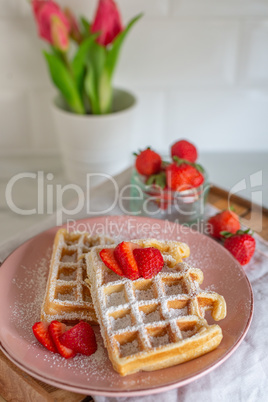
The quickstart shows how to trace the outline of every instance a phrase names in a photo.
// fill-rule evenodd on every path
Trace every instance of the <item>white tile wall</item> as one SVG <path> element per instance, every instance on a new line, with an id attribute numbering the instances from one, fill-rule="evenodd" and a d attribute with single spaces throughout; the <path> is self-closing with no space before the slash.
<path id="1" fill-rule="evenodd" d="M 175 16 L 190 17 L 190 18 L 194 16 L 211 17 L 219 16 L 226 17 L 254 16 L 260 16 L 262 17 L 264 13 L 268 13 L 268 0 L 171 0 L 171 9 Z"/>
<path id="2" fill-rule="evenodd" d="M 189 138 L 196 144 L 201 151 L 207 150 L 211 151 L 218 149 L 223 151 L 230 150 L 236 150 L 245 151 L 267 149 L 268 123 L 268 93 L 254 90 L 232 90 L 228 91 L 218 90 L 208 90 L 206 91 L 195 90 L 191 91 L 171 91 L 168 103 L 168 120 L 167 122 L 169 143 L 179 137 Z"/>
<path id="3" fill-rule="evenodd" d="M 118 0 L 117 3 L 119 5 L 121 16 L 122 14 L 123 23 L 126 24 L 128 20 L 132 18 L 136 15 L 142 12 L 147 17 L 152 17 L 160 16 L 160 17 L 168 15 L 169 9 L 169 0 Z M 96 8 L 97 0 L 75 0 L 75 6 L 74 4 L 74 0 L 59 0 L 58 3 L 69 8 L 73 9 L 78 16 L 83 15 L 87 16 L 89 20 L 93 18 Z"/>
<path id="4" fill-rule="evenodd" d="M 253 21 L 247 21 L 243 24 L 243 28 L 241 34 L 241 80 L 244 85 L 268 85 L 268 18 L 262 21 L 255 20 Z"/>
<path id="5" fill-rule="evenodd" d="M 32 137 L 32 145 L 36 150 L 41 149 L 44 151 L 56 150 L 58 146 L 58 142 L 53 121 L 51 117 L 51 103 L 55 95 L 56 91 L 53 89 L 43 88 L 39 88 L 30 92 L 29 96 L 30 102 L 31 125 Z"/>
<path id="6" fill-rule="evenodd" d="M 124 23 L 140 12 L 144 12 L 144 16 L 133 29 L 124 45 L 115 79 L 115 85 L 135 90 L 139 98 L 139 114 L 133 148 L 151 145 L 157 149 L 165 150 L 169 144 L 179 137 L 187 137 L 198 144 L 202 151 L 237 150 L 268 150 L 268 0 L 118 0 Z M 1 125 L 0 154 L 32 153 L 36 155 L 44 153 L 56 153 L 58 148 L 49 103 L 54 90 L 49 79 L 41 50 L 47 46 L 37 38 L 36 29 L 27 0 L 0 0 L 0 119 Z M 85 14 L 90 20 L 94 13 L 97 0 L 59 0 L 60 4 L 74 8 L 77 15 Z"/>
<path id="7" fill-rule="evenodd" d="M 137 95 L 138 103 L 138 115 L 136 129 L 136 134 L 133 139 L 132 143 L 134 152 L 138 152 L 138 149 L 143 149 L 149 146 L 161 150 L 163 146 L 163 134 L 165 127 L 165 119 L 166 97 L 163 91 L 151 90 L 145 90 L 137 88 L 133 88 L 133 89 Z"/>
<path id="8" fill-rule="evenodd" d="M 163 88 L 179 85 L 192 87 L 198 85 L 229 85 L 233 83 L 235 72 L 238 36 L 238 26 L 236 22 L 214 21 L 191 21 L 163 20 L 159 19 L 158 21 L 152 20 L 141 21 L 136 27 L 123 50 L 117 76 L 121 84 L 126 85 L 133 83 L 154 88 L 157 84 Z"/>
<path id="9" fill-rule="evenodd" d="M 27 1 L 28 0 L 0 0 L 0 17 L 14 17 L 21 16 L 29 14 L 29 5 Z"/>
<path id="10" fill-rule="evenodd" d="M 23 150 L 28 150 L 31 145 L 30 138 L 30 121 L 28 107 L 28 100 L 27 95 L 25 92 L 6 90 L 1 90 L 0 95 L 0 119 L 1 125 L 0 148 L 0 154 L 4 154 L 7 152 L 17 152 Z"/>
<path id="11" fill-rule="evenodd" d="M 43 58 L 42 49 L 46 48 L 45 44 L 37 39 L 35 26 L 31 18 L 21 17 L 23 18 L 6 18 L 0 19 L 0 55 L 1 59 L 0 66 L 0 87 L 11 88 L 15 91 L 19 88 L 30 88 L 46 84 L 47 86 L 49 83 L 46 68 Z"/>

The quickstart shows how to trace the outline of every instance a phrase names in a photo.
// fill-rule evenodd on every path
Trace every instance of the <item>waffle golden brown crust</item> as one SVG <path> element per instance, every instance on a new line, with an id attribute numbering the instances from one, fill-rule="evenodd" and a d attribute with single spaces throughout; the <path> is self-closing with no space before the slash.
<path id="1" fill-rule="evenodd" d="M 45 296 L 41 310 L 41 320 L 49 322 L 53 320 L 68 322 L 75 322 L 81 320 L 85 320 L 92 323 L 97 323 L 97 319 L 94 308 L 88 283 L 86 281 L 87 275 L 84 255 L 90 251 L 92 247 L 99 245 L 112 244 L 113 240 L 106 236 L 91 236 L 87 233 L 81 233 L 75 232 L 69 233 L 64 229 L 59 229 L 55 236 Z"/>
<path id="2" fill-rule="evenodd" d="M 181 363 L 202 355 L 216 348 L 222 340 L 222 331 L 218 325 L 209 325 L 204 317 L 206 309 L 210 309 L 215 320 L 220 320 L 226 316 L 226 305 L 223 297 L 213 292 L 202 291 L 199 287 L 203 280 L 203 274 L 200 269 L 194 268 L 180 261 L 189 255 L 189 248 L 186 244 L 177 242 L 163 242 L 153 239 L 147 240 L 134 240 L 142 247 L 152 246 L 159 249 L 164 257 L 165 265 L 161 272 L 151 279 L 140 278 L 134 281 L 118 276 L 105 266 L 99 256 L 102 247 L 96 247 L 86 256 L 87 268 L 91 283 L 92 297 L 104 341 L 111 361 L 115 370 L 124 376 L 142 370 L 149 371 L 171 366 Z"/>

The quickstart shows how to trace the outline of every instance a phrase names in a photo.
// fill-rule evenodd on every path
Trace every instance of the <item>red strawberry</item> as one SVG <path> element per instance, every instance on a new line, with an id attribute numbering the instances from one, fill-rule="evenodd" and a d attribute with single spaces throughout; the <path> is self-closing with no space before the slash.
<path id="1" fill-rule="evenodd" d="M 120 267 L 115 257 L 114 253 L 114 249 L 102 249 L 99 255 L 105 265 L 117 274 L 121 276 L 124 276 L 123 270 Z"/>
<path id="2" fill-rule="evenodd" d="M 96 341 L 95 334 L 92 328 L 88 323 L 82 321 L 62 334 L 59 338 L 61 344 L 77 353 L 81 353 L 81 354 L 89 356 L 94 353 L 97 349 L 97 345 Z"/>
<path id="3" fill-rule="evenodd" d="M 150 248 L 140 248 L 134 249 L 133 254 L 137 263 L 140 274 L 140 275 L 146 279 L 149 279 L 153 277 L 159 272 L 160 272 L 163 267 L 164 263 L 163 257 L 159 250 L 153 247 L 148 247 Z"/>
<path id="4" fill-rule="evenodd" d="M 185 159 L 189 161 L 194 163 L 197 159 L 198 155 L 196 147 L 191 143 L 186 140 L 180 140 L 178 141 L 172 145 L 171 149 L 171 153 L 172 157 L 176 156 L 179 158 Z"/>
<path id="5" fill-rule="evenodd" d="M 120 266 L 123 271 L 124 275 L 128 278 L 132 280 L 138 279 L 140 276 L 137 264 L 133 254 L 133 250 L 139 247 L 135 244 L 130 242 L 121 242 L 121 243 L 117 245 L 114 251 L 114 254 L 116 259 Z"/>
<path id="6" fill-rule="evenodd" d="M 204 177 L 200 171 L 193 165 L 184 161 L 180 160 L 176 160 L 171 164 L 167 167 L 166 172 L 167 186 L 174 191 L 183 191 L 198 187 L 204 182 Z"/>
<path id="7" fill-rule="evenodd" d="M 57 321 L 52 321 L 49 326 L 48 329 L 51 336 L 56 346 L 57 350 L 63 357 L 68 358 L 74 357 L 77 354 L 71 349 L 66 347 L 61 343 L 59 339 L 61 335 L 65 332 L 66 332 L 66 325 Z"/>
<path id="8" fill-rule="evenodd" d="M 248 233 L 249 231 L 244 232 L 239 230 L 235 235 L 226 233 L 225 234 L 227 237 L 224 242 L 224 247 L 231 252 L 231 253 L 238 261 L 242 265 L 246 265 L 251 259 L 255 251 L 256 243 L 255 239 Z"/>
<path id="9" fill-rule="evenodd" d="M 207 222 L 208 226 L 209 233 L 214 237 L 217 238 L 222 238 L 221 232 L 226 231 L 235 234 L 240 228 L 239 216 L 232 211 L 230 210 L 225 210 L 209 218 Z"/>
<path id="10" fill-rule="evenodd" d="M 57 353 L 57 349 L 50 335 L 48 330 L 49 324 L 45 322 L 36 322 L 32 327 L 33 332 L 37 340 L 45 347 L 52 352 Z"/>
<path id="11" fill-rule="evenodd" d="M 156 174 L 160 172 L 161 168 L 162 161 L 160 155 L 155 152 L 149 148 L 145 149 L 147 150 L 142 151 L 137 155 L 138 154 L 134 154 L 137 156 L 135 165 L 138 172 L 142 175 L 149 176 L 153 174 Z"/>

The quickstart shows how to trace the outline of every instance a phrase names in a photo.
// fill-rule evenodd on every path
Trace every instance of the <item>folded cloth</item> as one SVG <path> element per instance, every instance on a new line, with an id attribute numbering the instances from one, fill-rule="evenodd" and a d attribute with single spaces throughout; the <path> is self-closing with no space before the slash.
<path id="1" fill-rule="evenodd" d="M 267 355 L 268 345 L 268 315 L 266 310 L 268 303 L 268 243 L 256 234 L 256 251 L 250 263 L 244 268 L 253 288 L 255 305 L 253 318 L 251 326 L 245 338 L 237 350 L 221 365 L 206 375 L 185 386 L 162 393 L 140 397 L 113 397 L 93 396 L 95 402 L 160 402 L 164 401 L 175 402 L 193 402 L 197 400 L 210 402 L 225 401 L 258 402 L 267 400 L 268 390 L 268 359 Z M 90 212 L 86 205 L 78 212 L 71 215 L 72 220 L 104 214 L 117 215 L 128 212 L 121 206 L 113 202 L 115 195 L 115 187 L 119 191 L 130 182 L 131 169 L 127 169 L 117 176 L 94 188 L 90 195 Z M 70 217 L 68 212 L 59 211 L 44 222 L 28 229 L 9 240 L 0 246 L 0 263 L 4 260 L 10 252 L 22 243 L 40 232 L 57 225 L 59 216 L 62 217 L 62 223 L 66 222 Z M 209 216 L 215 213 L 216 209 L 208 204 L 205 215 Z M 70 204 L 67 211 L 74 209 Z"/>

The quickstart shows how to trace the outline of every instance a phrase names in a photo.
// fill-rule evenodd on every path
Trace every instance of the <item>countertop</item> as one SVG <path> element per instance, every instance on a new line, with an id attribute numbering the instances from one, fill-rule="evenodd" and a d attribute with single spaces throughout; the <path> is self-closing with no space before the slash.
<path id="1" fill-rule="evenodd" d="M 0 242 L 3 242 L 18 232 L 22 232 L 25 228 L 43 221 L 57 209 L 57 200 L 59 208 L 59 197 L 57 197 L 57 188 L 61 191 L 65 189 L 63 199 L 63 205 L 67 205 L 74 197 L 74 192 L 63 187 L 69 182 L 65 179 L 61 161 L 58 155 L 42 156 L 0 157 L 0 219 L 1 223 L 0 236 Z M 253 153 L 208 152 L 200 153 L 199 162 L 204 166 L 208 173 L 210 182 L 216 185 L 263 206 L 268 207 L 268 153 Z M 38 189 L 37 171 L 43 181 Z M 24 211 L 28 210 L 27 215 L 14 211 L 19 208 Z M 12 177 L 14 181 L 12 186 Z"/>

